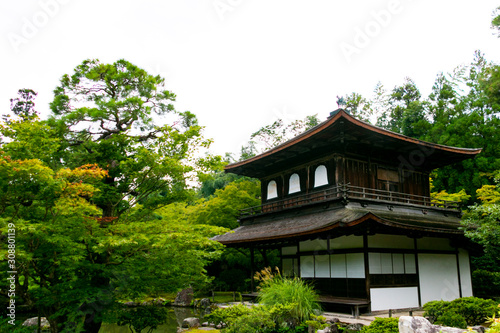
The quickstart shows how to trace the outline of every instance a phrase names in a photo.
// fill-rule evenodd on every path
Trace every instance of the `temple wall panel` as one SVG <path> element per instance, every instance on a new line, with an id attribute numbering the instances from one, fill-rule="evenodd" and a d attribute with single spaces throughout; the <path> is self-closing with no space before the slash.
<path id="1" fill-rule="evenodd" d="M 401 288 L 371 288 L 370 291 L 371 311 L 377 311 L 391 309 L 413 308 L 419 306 L 418 301 L 418 287 L 403 287 Z"/>
<path id="2" fill-rule="evenodd" d="M 421 293 L 421 299 L 422 305 L 433 300 L 441 300 L 450 301 L 460 297 L 457 263 L 457 259 L 455 254 L 420 253 L 418 256 L 419 276 Z"/>
<path id="3" fill-rule="evenodd" d="M 460 249 L 459 252 L 460 279 L 462 291 L 462 297 L 466 297 L 473 296 L 472 284 L 471 277 L 470 264 L 469 255 L 467 251 L 463 249 Z"/>

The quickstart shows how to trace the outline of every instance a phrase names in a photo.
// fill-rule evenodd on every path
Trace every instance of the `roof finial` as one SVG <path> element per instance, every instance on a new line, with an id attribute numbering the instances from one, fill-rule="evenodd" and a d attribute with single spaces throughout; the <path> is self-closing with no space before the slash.
<path id="1" fill-rule="evenodd" d="M 342 109 L 346 106 L 346 102 L 344 97 L 342 96 L 339 97 L 337 94 L 336 98 L 337 96 L 337 101 L 336 101 L 338 108 Z"/>

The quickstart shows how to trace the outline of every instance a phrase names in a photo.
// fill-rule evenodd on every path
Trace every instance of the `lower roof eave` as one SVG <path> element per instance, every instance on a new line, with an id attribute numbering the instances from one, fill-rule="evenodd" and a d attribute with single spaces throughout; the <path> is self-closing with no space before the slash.
<path id="1" fill-rule="evenodd" d="M 465 235 L 463 231 L 457 228 L 451 227 L 446 228 L 440 227 L 422 226 L 399 222 L 380 217 L 370 212 L 361 217 L 349 222 L 336 221 L 321 228 L 283 235 L 276 235 L 248 238 L 244 238 L 231 240 L 217 239 L 218 238 L 223 238 L 224 235 L 219 236 L 214 239 L 218 241 L 222 244 L 231 247 L 242 247 L 275 242 L 323 234 L 338 228 L 354 227 L 363 223 L 372 221 L 378 224 L 391 228 L 402 230 L 407 230 L 410 232 L 452 236 L 460 236 Z"/>

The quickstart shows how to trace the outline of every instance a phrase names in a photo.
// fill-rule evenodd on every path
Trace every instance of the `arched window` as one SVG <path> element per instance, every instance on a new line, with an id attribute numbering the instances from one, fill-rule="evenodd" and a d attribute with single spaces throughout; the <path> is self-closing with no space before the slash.
<path id="1" fill-rule="evenodd" d="M 268 201 L 269 199 L 278 198 L 277 185 L 276 181 L 273 180 L 269 182 L 267 188 L 267 197 Z"/>
<path id="2" fill-rule="evenodd" d="M 320 165 L 315 169 L 314 182 L 314 187 L 318 187 L 320 186 L 327 185 L 328 183 L 328 178 L 327 169 L 324 165 Z"/>
<path id="3" fill-rule="evenodd" d="M 288 194 L 296 193 L 301 191 L 300 184 L 300 178 L 298 174 L 296 173 L 295 173 L 291 175 L 289 181 L 289 189 Z"/>

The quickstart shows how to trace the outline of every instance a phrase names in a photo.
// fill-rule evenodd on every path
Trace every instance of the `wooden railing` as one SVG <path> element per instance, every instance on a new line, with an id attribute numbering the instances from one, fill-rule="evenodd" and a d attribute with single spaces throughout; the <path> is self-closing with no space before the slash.
<path id="1" fill-rule="evenodd" d="M 405 193 L 395 192 L 384 190 L 354 186 L 347 184 L 339 184 L 325 189 L 276 201 L 269 202 L 261 205 L 248 208 L 241 210 L 241 217 L 249 216 L 262 213 L 278 211 L 294 207 L 302 206 L 314 203 L 327 201 L 339 198 L 347 199 L 354 198 L 396 203 L 403 204 L 408 204 L 429 207 L 436 207 L 453 210 L 460 210 L 459 203 L 461 202 L 433 199 L 429 197 Z"/>

